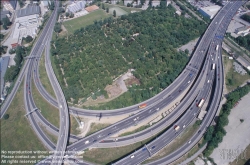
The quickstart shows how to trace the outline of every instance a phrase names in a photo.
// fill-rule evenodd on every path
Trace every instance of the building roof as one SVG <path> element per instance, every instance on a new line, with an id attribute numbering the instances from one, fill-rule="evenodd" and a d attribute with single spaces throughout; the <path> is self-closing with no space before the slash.
<path id="1" fill-rule="evenodd" d="M 0 12 L 1 13 L 1 17 L 0 18 L 2 19 L 6 17 L 8 13 L 10 16 L 11 14 L 11 12 L 7 10 L 3 11 L 2 9 Z"/>
<path id="2" fill-rule="evenodd" d="M 212 5 L 214 6 L 210 6 L 201 8 L 199 9 L 203 11 L 211 17 L 213 17 L 221 8 L 221 7 L 217 5 Z"/>
<path id="3" fill-rule="evenodd" d="M 42 0 L 41 3 L 43 6 L 48 6 L 48 1 L 46 0 Z"/>
<path id="4" fill-rule="evenodd" d="M 242 27 L 238 28 L 235 30 L 239 32 L 242 31 L 250 30 L 250 26 L 244 26 Z"/>
<path id="5" fill-rule="evenodd" d="M 0 85 L 1 83 L 0 88 L 0 93 L 1 97 L 2 97 L 4 85 L 4 77 L 9 64 L 9 61 L 10 57 L 8 56 L 4 56 L 6 57 L 1 57 L 0 60 L 0 74 L 1 72 L 0 76 L 1 74 L 0 81 Z"/>
<path id="6" fill-rule="evenodd" d="M 17 0 L 2 0 L 2 2 L 5 2 L 10 3 L 14 10 L 16 9 Z"/>
<path id="7" fill-rule="evenodd" d="M 99 7 L 95 5 L 91 5 L 93 6 L 86 7 L 85 10 L 89 12 L 99 9 Z"/>
<path id="8" fill-rule="evenodd" d="M 34 6 L 29 6 L 24 9 L 18 10 L 17 9 L 16 15 L 17 13 L 17 18 L 27 16 L 29 15 L 40 14 L 40 7 L 36 5 L 32 5 Z"/>

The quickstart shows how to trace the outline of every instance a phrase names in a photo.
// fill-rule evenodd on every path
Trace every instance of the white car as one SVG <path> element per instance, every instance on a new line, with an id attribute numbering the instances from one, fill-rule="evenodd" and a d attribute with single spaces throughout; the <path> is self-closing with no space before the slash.
<path id="1" fill-rule="evenodd" d="M 134 158 L 136 156 L 133 155 L 129 158 Z"/>
<path id="2" fill-rule="evenodd" d="M 187 125 L 183 125 L 183 128 L 187 127 L 185 126 Z"/>
<path id="3" fill-rule="evenodd" d="M 88 139 L 86 142 L 85 140 L 85 144 L 88 144 L 89 143 Z"/>
<path id="4" fill-rule="evenodd" d="M 187 142 L 190 144 L 191 142 L 191 140 Z"/>

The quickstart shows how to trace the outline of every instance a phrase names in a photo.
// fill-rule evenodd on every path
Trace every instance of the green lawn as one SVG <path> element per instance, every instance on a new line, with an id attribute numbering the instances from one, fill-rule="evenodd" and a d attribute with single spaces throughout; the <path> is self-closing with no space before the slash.
<path id="1" fill-rule="evenodd" d="M 69 33 L 73 33 L 76 30 L 82 27 L 86 27 L 88 25 L 93 24 L 95 20 L 97 21 L 110 17 L 111 15 L 106 13 L 104 10 L 100 9 L 99 9 L 97 10 L 96 10 L 88 14 L 71 20 L 63 22 L 64 27 L 68 30 Z"/>
<path id="2" fill-rule="evenodd" d="M 112 124 L 106 124 L 92 123 L 88 132 L 86 135 L 87 136 L 96 132 L 100 130 L 109 126 L 110 125 Z"/>
<path id="3" fill-rule="evenodd" d="M 125 136 L 139 132 L 146 129 L 146 128 L 150 127 L 149 123 L 148 125 L 144 125 L 132 131 L 123 133 L 119 136 L 121 137 L 122 136 Z"/>
<path id="4" fill-rule="evenodd" d="M 36 88 L 34 84 L 34 82 L 32 82 L 32 93 L 34 101 L 38 109 L 42 111 L 41 112 L 44 117 L 45 118 L 51 123 L 55 126 L 58 127 L 59 127 L 59 112 L 57 108 L 53 106 L 44 99 L 40 94 Z"/>
<path id="5" fill-rule="evenodd" d="M 10 116 L 7 120 L 2 119 L 0 120 L 1 124 L 1 139 L 0 137 L 1 145 L 1 151 L 25 151 L 23 150 L 30 151 L 45 151 L 47 150 L 40 141 L 37 137 L 26 118 L 24 115 L 26 114 L 24 103 L 23 92 L 23 83 L 22 83 L 15 96 L 9 108 L 6 113 Z M 4 164 L 6 163 L 2 163 L 0 164 Z M 32 153 L 30 156 L 33 155 Z"/>
<path id="6" fill-rule="evenodd" d="M 243 75 L 240 74 L 234 71 L 233 64 L 233 60 L 229 60 L 227 56 L 223 58 L 223 62 L 226 69 L 228 67 L 229 69 L 227 73 L 225 73 L 226 77 L 225 81 L 227 89 L 230 91 L 231 91 L 239 86 L 243 84 L 243 82 L 249 79 L 250 79 L 250 75 L 249 74 Z"/>
<path id="7" fill-rule="evenodd" d="M 109 13 L 112 14 L 113 14 L 114 9 L 116 12 L 116 16 L 119 16 L 127 14 L 127 12 L 119 7 L 114 6 L 114 7 L 109 8 Z"/>
<path id="8" fill-rule="evenodd" d="M 42 84 L 46 90 L 52 97 L 56 98 L 55 94 L 51 85 L 48 77 L 47 74 L 45 66 L 45 52 L 43 52 L 42 56 L 39 63 L 39 73 L 40 77 L 39 77 L 41 81 Z"/>
<path id="9" fill-rule="evenodd" d="M 152 137 L 143 141 L 139 142 L 126 146 L 122 147 L 110 148 L 98 148 L 100 149 L 95 148 L 85 151 L 84 155 L 83 153 L 82 155 L 84 160 L 97 164 L 105 165 L 113 163 L 123 157 L 140 148 L 153 139 L 155 136 Z"/>

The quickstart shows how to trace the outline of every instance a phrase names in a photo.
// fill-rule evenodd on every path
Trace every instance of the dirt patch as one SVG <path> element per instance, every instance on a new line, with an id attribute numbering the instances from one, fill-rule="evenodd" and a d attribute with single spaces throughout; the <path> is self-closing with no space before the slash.
<path id="1" fill-rule="evenodd" d="M 126 80 L 125 81 L 126 86 L 129 87 L 130 87 L 135 84 L 136 85 L 140 85 L 140 83 L 139 79 L 135 78 L 137 77 L 132 76 L 132 77 Z"/>
<path id="2" fill-rule="evenodd" d="M 98 104 L 102 104 L 103 103 L 108 102 L 118 97 L 129 90 L 128 89 L 127 87 L 131 87 L 131 85 L 135 84 L 139 85 L 140 83 L 140 82 L 132 73 L 133 69 L 129 69 L 125 74 L 121 75 L 113 80 L 113 81 L 112 85 L 107 85 L 104 90 L 106 90 L 108 95 L 108 96 L 107 100 L 103 95 L 96 98 L 98 99 L 94 100 L 90 97 L 81 105 L 88 106 L 98 106 Z M 80 104 L 79 106 L 81 106 Z"/>
<path id="3" fill-rule="evenodd" d="M 109 98 L 113 98 L 121 94 L 123 91 L 117 83 L 116 82 L 111 85 L 109 85 L 104 89 L 107 91 Z"/>

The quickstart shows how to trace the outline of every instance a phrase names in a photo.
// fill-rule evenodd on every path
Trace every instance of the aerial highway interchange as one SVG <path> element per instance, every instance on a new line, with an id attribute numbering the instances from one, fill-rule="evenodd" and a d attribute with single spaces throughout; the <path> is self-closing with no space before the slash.
<path id="1" fill-rule="evenodd" d="M 30 57 L 36 57 L 27 59 L 14 87 L 1 109 L 1 118 L 7 110 L 24 76 L 25 80 L 24 87 L 25 91 L 24 96 L 26 112 L 31 114 L 27 116 L 34 130 L 40 139 L 49 150 L 61 151 L 46 159 L 47 162 L 53 161 L 57 164 L 61 164 L 64 158 L 66 160 L 77 151 L 81 151 L 90 147 L 113 147 L 120 144 L 121 146 L 133 143 L 135 138 L 142 140 L 148 138 L 152 135 L 152 129 L 155 135 L 171 125 L 177 125 L 181 127 L 177 131 L 173 128 L 168 129 L 158 137 L 139 150 L 115 163 L 116 164 L 139 164 L 156 153 L 168 144 L 180 134 L 196 117 L 199 114 L 201 107 L 197 106 L 203 98 L 206 103 L 210 100 L 210 107 L 207 107 L 207 113 L 203 120 L 198 132 L 183 146 L 169 155 L 149 164 L 164 164 L 173 162 L 195 145 L 211 123 L 218 108 L 220 102 L 223 85 L 223 70 L 221 54 L 221 49 L 222 39 L 215 36 L 224 36 L 227 27 L 237 10 L 245 1 L 235 1 L 226 4 L 219 12 L 208 27 L 187 66 L 174 82 L 166 89 L 154 97 L 146 101 L 149 106 L 142 109 L 138 109 L 138 105 L 115 110 L 105 111 L 94 111 L 71 107 L 68 108 L 65 98 L 53 71 L 50 60 L 49 55 L 50 42 L 56 18 L 57 4 L 54 11 L 37 42 L 31 52 Z M 69 112 L 84 116 L 97 116 L 101 114 L 104 116 L 113 116 L 132 113 L 134 114 L 104 129 L 84 138 L 81 138 L 74 135 L 69 135 Z M 119 137 L 118 141 L 114 141 L 114 139 L 109 137 L 124 129 L 139 123 L 153 115 L 153 114 L 167 106 L 176 102 L 179 104 L 170 114 L 148 129 L 131 136 Z M 60 128 L 56 128 L 43 117 L 37 109 L 32 96 L 31 85 L 33 79 L 36 86 L 43 97 L 51 104 L 59 109 L 60 113 Z M 46 49 L 46 70 L 53 88 L 56 95 L 56 99 L 49 95 L 39 80 L 39 60 L 44 48 Z M 54 144 L 42 131 L 36 119 L 50 127 L 50 131 L 58 136 L 57 144 Z M 68 138 L 75 143 L 67 146 Z M 176 100 L 183 94 L 180 103 Z M 38 164 L 51 164 L 42 162 Z M 82 164 L 90 164 L 87 162 L 82 162 Z M 66 153 L 63 151 L 75 151 Z M 213 64 L 217 67 L 212 68 Z"/>

